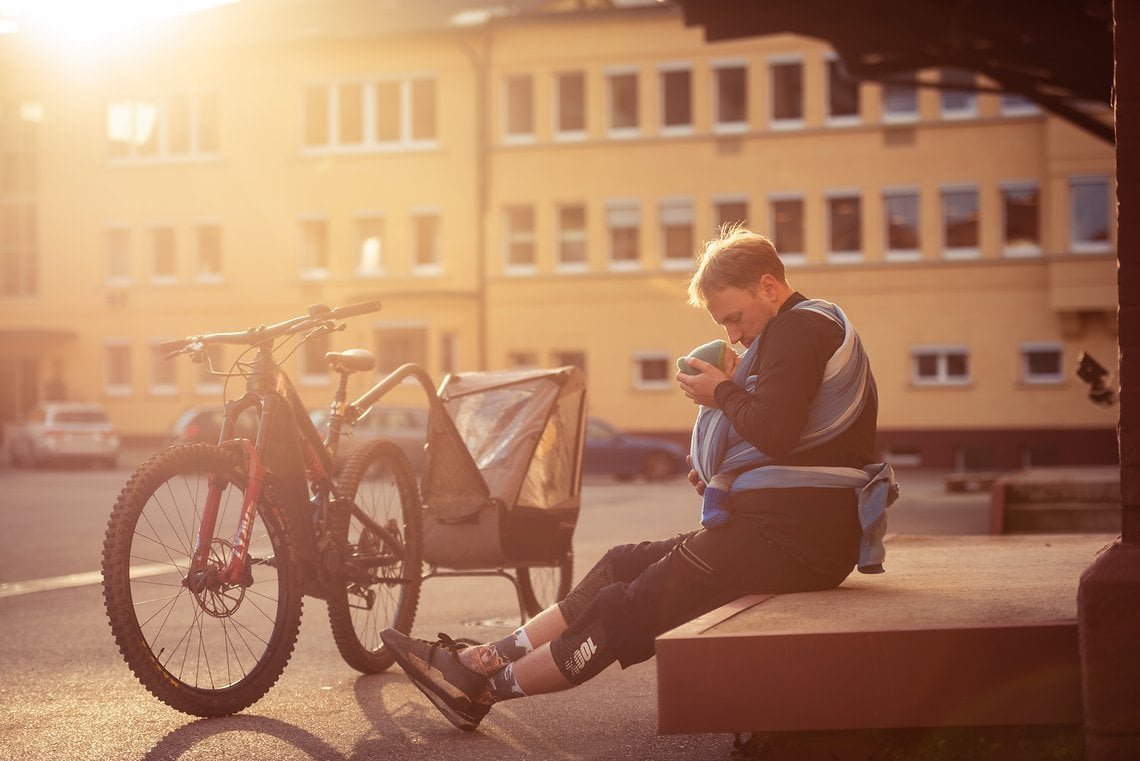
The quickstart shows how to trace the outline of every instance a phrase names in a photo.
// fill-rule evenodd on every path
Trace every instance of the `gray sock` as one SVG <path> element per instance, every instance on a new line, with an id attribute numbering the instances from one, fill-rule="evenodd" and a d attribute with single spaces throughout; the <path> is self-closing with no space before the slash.
<path id="1" fill-rule="evenodd" d="M 518 698 L 527 696 L 519 685 L 514 675 L 512 662 L 489 678 L 489 689 L 492 703 Z"/>

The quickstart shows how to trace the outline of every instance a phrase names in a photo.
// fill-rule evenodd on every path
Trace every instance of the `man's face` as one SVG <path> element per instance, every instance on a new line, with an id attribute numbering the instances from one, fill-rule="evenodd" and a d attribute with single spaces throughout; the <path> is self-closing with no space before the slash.
<path id="1" fill-rule="evenodd" d="M 711 292 L 707 296 L 706 309 L 715 321 L 726 329 L 730 343 L 740 343 L 746 348 L 759 336 L 768 323 L 776 314 L 778 309 L 773 298 L 762 286 L 757 288 L 755 292 L 731 286 Z"/>

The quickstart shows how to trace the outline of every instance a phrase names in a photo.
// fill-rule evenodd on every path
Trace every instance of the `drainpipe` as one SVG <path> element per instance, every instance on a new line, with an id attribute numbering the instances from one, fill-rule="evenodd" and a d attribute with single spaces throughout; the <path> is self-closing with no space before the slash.
<path id="1" fill-rule="evenodd" d="M 483 22 L 477 43 L 478 47 L 465 40 L 459 44 L 470 60 L 475 79 L 475 147 L 476 157 L 474 190 L 475 194 L 476 226 L 475 236 L 476 282 L 475 291 L 476 299 L 477 369 L 481 371 L 488 369 L 488 317 L 486 274 L 487 257 L 486 234 L 489 199 L 489 157 L 490 147 L 488 141 L 487 108 L 489 88 L 489 63 L 491 44 L 491 35 L 488 23 Z"/>

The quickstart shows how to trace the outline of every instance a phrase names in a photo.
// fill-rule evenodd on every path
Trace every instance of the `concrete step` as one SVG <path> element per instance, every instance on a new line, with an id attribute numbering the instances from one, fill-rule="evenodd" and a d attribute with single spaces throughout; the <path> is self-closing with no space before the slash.
<path id="1" fill-rule="evenodd" d="M 657 638 L 660 733 L 742 732 L 787 732 L 887 728 L 1080 724 L 1082 711 L 1075 597 L 1081 574 L 1114 534 L 893 537 L 887 543 L 886 575 L 851 577 L 837 589 L 821 592 L 742 598 Z"/>

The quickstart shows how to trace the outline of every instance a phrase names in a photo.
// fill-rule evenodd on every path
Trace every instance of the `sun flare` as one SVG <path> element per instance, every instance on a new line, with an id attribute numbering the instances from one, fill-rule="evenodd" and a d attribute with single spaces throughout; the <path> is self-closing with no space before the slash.
<path id="1" fill-rule="evenodd" d="M 139 36 L 156 25 L 174 18 L 210 7 L 232 3 L 238 0 L 97 0 L 0 0 L 0 34 L 28 33 L 72 52 L 84 52 L 110 48 Z"/>

